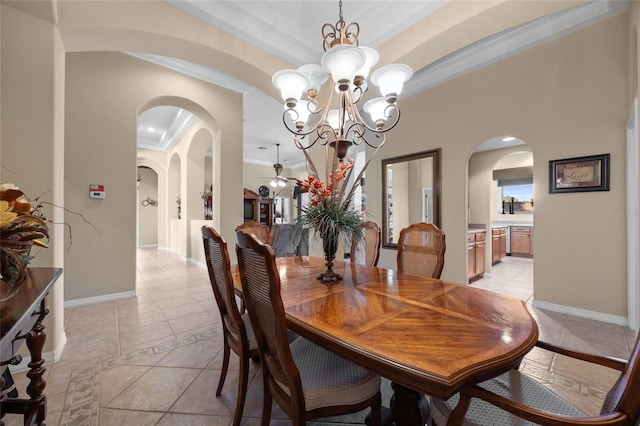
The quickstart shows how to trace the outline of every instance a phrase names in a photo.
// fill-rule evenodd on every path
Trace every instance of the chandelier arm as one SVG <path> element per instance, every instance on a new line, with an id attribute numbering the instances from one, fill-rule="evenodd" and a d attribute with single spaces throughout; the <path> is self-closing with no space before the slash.
<path id="1" fill-rule="evenodd" d="M 380 134 L 375 134 L 376 138 L 378 138 L 382 137 L 382 141 L 380 143 L 376 144 L 370 142 L 367 138 L 363 136 L 361 139 L 366 143 L 366 145 L 372 148 L 377 149 L 381 147 L 386 143 L 387 137 L 386 133 L 383 133 L 381 137 Z"/>

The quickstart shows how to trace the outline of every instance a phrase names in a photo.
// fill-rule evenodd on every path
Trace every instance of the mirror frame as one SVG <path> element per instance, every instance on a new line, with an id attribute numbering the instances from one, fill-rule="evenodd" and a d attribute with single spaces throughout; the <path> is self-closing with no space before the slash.
<path id="1" fill-rule="evenodd" d="M 429 150 L 385 159 L 381 160 L 382 168 L 382 245 L 384 248 L 397 249 L 397 243 L 392 243 L 388 241 L 388 216 L 387 195 L 387 166 L 392 164 L 427 158 L 432 158 L 433 162 L 433 195 L 434 199 L 433 218 L 434 216 L 433 224 L 441 228 L 441 148 Z"/>

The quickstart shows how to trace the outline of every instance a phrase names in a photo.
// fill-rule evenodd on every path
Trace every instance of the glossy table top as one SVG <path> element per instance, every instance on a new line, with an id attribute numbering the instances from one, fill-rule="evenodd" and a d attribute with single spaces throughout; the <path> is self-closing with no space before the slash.
<path id="1" fill-rule="evenodd" d="M 341 262 L 336 262 L 334 270 L 345 277 L 340 283 L 327 285 L 316 279 L 317 274 L 324 271 L 324 260 L 320 258 L 277 258 L 282 284 L 281 294 L 290 328 L 301 335 L 408 388 L 446 398 L 462 388 L 498 375 L 516 365 L 533 346 L 538 337 L 537 325 L 522 301 L 510 297 L 463 285 L 401 273 L 391 270 Z"/>
<path id="2" fill-rule="evenodd" d="M 29 331 L 29 328 L 23 329 L 26 322 L 38 308 L 38 304 L 46 295 L 49 291 L 51 287 L 62 273 L 62 268 L 43 268 L 37 267 L 27 269 L 27 276 L 23 282 L 15 286 L 10 286 L 5 283 L 1 283 L 2 287 L 0 290 L 0 329 L 2 338 L 0 341 L 0 355 L 4 358 L 11 348 L 12 342 L 16 335 Z"/>

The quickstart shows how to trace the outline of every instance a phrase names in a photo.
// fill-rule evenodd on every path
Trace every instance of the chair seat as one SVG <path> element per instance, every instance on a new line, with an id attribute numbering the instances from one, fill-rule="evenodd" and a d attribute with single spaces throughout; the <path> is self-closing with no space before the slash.
<path id="1" fill-rule="evenodd" d="M 304 338 L 298 338 L 290 346 L 292 355 L 299 371 L 304 393 L 306 409 L 309 411 L 319 407 L 352 405 L 367 400 L 380 391 L 381 380 L 378 375 L 318 346 Z"/>
<path id="2" fill-rule="evenodd" d="M 248 341 L 250 350 L 257 350 L 258 348 L 257 341 L 254 334 L 253 329 L 251 325 L 250 320 L 248 313 L 245 312 L 242 316 L 242 319 L 245 326 Z"/>
<path id="3" fill-rule="evenodd" d="M 257 350 L 258 348 L 257 341 L 254 334 L 253 329 L 251 325 L 249 316 L 246 311 L 241 317 L 244 324 L 247 335 L 249 346 L 249 350 Z M 238 337 L 230 330 L 228 331 L 233 334 L 237 341 Z"/>
<path id="4" fill-rule="evenodd" d="M 587 416 L 582 411 L 570 404 L 543 385 L 526 375 L 521 373 L 517 370 L 511 370 L 491 380 L 480 383 L 479 386 L 496 394 L 525 405 L 556 414 L 578 417 Z M 463 425 L 489 425 L 496 426 L 500 425 L 509 426 L 534 425 L 534 423 L 521 419 L 483 400 L 472 398 Z M 435 397 L 431 397 L 431 409 L 434 422 L 439 426 L 444 425 L 459 401 L 459 393 L 446 401 Z"/>

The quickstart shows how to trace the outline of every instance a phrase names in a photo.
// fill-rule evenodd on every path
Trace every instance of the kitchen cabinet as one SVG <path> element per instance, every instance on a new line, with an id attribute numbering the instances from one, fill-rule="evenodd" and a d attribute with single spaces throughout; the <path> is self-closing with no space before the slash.
<path id="1" fill-rule="evenodd" d="M 496 228 L 492 229 L 492 263 L 494 264 L 501 261 L 506 255 L 506 235 L 507 231 L 506 227 L 502 228 Z"/>
<path id="2" fill-rule="evenodd" d="M 528 257 L 533 256 L 533 227 L 527 226 L 512 226 L 510 232 L 511 255 L 520 256 L 526 256 Z"/>
<path id="3" fill-rule="evenodd" d="M 468 245 L 468 262 L 467 275 L 470 282 L 474 281 L 483 277 L 485 270 L 486 246 L 486 231 L 479 231 L 475 232 L 469 232 L 467 241 Z"/>

